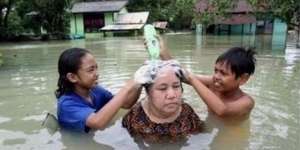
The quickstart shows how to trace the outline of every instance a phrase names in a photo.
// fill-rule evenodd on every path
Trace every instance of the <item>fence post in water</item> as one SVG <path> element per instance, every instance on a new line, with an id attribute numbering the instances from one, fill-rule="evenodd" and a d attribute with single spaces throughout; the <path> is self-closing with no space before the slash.
<path id="1" fill-rule="evenodd" d="M 0 67 L 3 63 L 2 56 L 2 53 L 0 53 Z"/>
<path id="2" fill-rule="evenodd" d="M 198 35 L 202 35 L 202 24 L 197 24 L 196 27 L 196 34 Z"/>
<path id="3" fill-rule="evenodd" d="M 284 51 L 286 47 L 287 33 L 287 24 L 281 20 L 276 18 L 274 21 L 273 29 L 272 40 L 272 51 L 281 50 L 279 51 Z"/>

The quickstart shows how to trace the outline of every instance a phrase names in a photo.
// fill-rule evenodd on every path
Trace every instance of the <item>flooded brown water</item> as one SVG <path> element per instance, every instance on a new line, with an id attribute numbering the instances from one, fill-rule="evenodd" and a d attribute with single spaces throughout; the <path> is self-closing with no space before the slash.
<path id="1" fill-rule="evenodd" d="M 6 43 L 0 43 L 0 51 L 3 63 L 0 69 L 0 150 L 26 149 L 47 149 L 51 150 L 56 149 L 80 150 L 85 149 L 123 149 L 127 150 L 142 149 L 188 149 L 237 150 L 244 149 L 257 150 L 266 149 L 279 150 L 283 149 L 290 150 L 295 150 L 299 147 L 300 109 L 300 49 L 296 49 L 293 41 L 289 40 L 285 51 L 272 48 L 269 36 L 206 36 L 202 37 L 191 34 L 178 34 L 174 35 L 165 35 L 166 40 L 175 57 L 190 70 L 196 73 L 209 74 L 213 72 L 214 59 L 229 47 L 242 45 L 247 46 L 255 44 L 258 51 L 256 72 L 247 84 L 241 88 L 254 97 L 256 105 L 249 119 L 241 124 L 222 123 L 207 113 L 207 108 L 191 87 L 185 86 L 184 95 L 186 102 L 192 106 L 202 120 L 205 120 L 208 127 L 204 133 L 190 136 L 187 140 L 176 143 L 151 145 L 135 141 L 120 124 L 122 117 L 126 111 L 121 110 L 106 130 L 83 134 L 73 133 L 62 130 L 53 133 L 40 125 L 48 112 L 56 114 L 56 100 L 54 96 L 57 79 L 57 61 L 62 50 L 72 47 L 82 47 L 91 50 L 99 64 L 100 84 L 113 92 L 117 92 L 126 80 L 131 78 L 135 71 L 148 57 L 143 45 L 142 37 L 113 37 L 85 40 L 38 42 Z"/>

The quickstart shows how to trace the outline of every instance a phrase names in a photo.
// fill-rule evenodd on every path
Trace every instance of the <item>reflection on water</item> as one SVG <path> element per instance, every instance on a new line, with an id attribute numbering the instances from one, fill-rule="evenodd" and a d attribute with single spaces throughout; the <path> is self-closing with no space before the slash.
<path id="1" fill-rule="evenodd" d="M 250 129 L 250 120 L 247 120 L 242 122 L 238 120 L 222 120 L 213 114 L 212 113 L 208 113 L 208 115 L 206 119 L 207 131 L 209 133 L 213 130 L 218 130 L 218 132 L 211 143 L 210 144 L 210 148 L 215 150 L 224 149 L 232 150 L 233 149 L 238 149 L 236 150 L 244 149 L 249 147 Z"/>
<path id="2" fill-rule="evenodd" d="M 271 36 L 197 36 L 189 34 L 182 35 L 165 35 L 166 40 L 175 57 L 190 70 L 196 73 L 207 74 L 212 73 L 214 61 L 218 55 L 228 48 L 234 46 L 256 46 L 258 52 L 256 73 L 246 85 L 242 87 L 245 91 L 255 98 L 256 105 L 248 121 L 238 125 L 219 122 L 208 113 L 205 105 L 191 87 L 185 85 L 184 96 L 186 100 L 194 109 L 201 119 L 206 121 L 207 129 L 203 134 L 192 135 L 185 141 L 169 144 L 150 145 L 146 143 L 140 143 L 134 140 L 121 125 L 121 118 L 127 111 L 121 110 L 107 129 L 86 134 L 74 133 L 62 130 L 53 133 L 41 126 L 42 121 L 48 112 L 56 114 L 56 101 L 53 93 L 56 87 L 57 77 L 57 60 L 62 50 L 72 47 L 83 47 L 91 50 L 99 64 L 99 69 L 101 84 L 115 93 L 134 72 L 147 57 L 143 44 L 142 37 L 115 37 L 85 40 L 40 42 L 8 43 L 1 43 L 0 47 L 1 59 L 4 63 L 0 67 L 0 149 L 73 149 L 160 149 L 210 149 L 214 150 L 223 149 L 287 149 L 292 150 L 299 146 L 299 135 L 300 81 L 300 50 L 295 48 L 294 41 L 289 40 L 286 50 L 274 49 Z"/>

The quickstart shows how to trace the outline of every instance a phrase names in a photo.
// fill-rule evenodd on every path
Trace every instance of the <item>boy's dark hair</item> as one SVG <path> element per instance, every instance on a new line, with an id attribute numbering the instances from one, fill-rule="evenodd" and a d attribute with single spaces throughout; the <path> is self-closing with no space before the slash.
<path id="1" fill-rule="evenodd" d="M 250 75 L 252 75 L 253 74 L 255 70 L 255 66 L 256 60 L 254 56 L 257 53 L 252 49 L 254 48 L 248 48 L 248 49 L 241 47 L 234 47 L 232 48 L 231 48 L 227 51 L 218 57 L 215 63 L 224 63 L 230 68 L 233 73 L 235 73 L 235 77 L 237 78 L 246 73 Z"/>
<path id="2" fill-rule="evenodd" d="M 89 51 L 81 48 L 69 48 L 71 49 L 66 49 L 60 56 L 58 62 L 58 69 L 59 77 L 58 82 L 57 84 L 58 88 L 55 92 L 56 99 L 57 98 L 58 98 L 64 94 L 64 93 L 73 91 L 74 87 L 73 83 L 70 82 L 67 78 L 67 73 L 77 73 L 81 64 L 81 58 L 87 54 L 87 53 L 91 53 Z"/>

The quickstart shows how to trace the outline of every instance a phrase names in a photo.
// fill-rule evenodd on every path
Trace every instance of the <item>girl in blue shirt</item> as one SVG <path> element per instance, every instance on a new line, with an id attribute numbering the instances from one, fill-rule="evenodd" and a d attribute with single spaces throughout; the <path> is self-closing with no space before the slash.
<path id="1" fill-rule="evenodd" d="M 120 108 L 130 108 L 138 100 L 141 90 L 141 85 L 130 79 L 119 92 L 114 96 L 109 91 L 98 85 L 98 66 L 95 59 L 91 53 L 87 50 L 79 48 L 71 48 L 64 51 L 59 57 L 58 66 L 59 78 L 57 84 L 58 88 L 55 92 L 56 98 L 58 99 L 57 108 L 57 114 L 59 123 L 61 127 L 77 131 L 87 132 L 91 129 L 104 129 L 105 127 L 114 116 Z"/>

